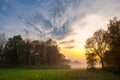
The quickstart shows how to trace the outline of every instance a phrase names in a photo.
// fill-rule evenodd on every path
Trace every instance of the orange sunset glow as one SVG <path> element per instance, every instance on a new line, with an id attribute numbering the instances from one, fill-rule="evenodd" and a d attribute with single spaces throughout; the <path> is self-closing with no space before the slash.
<path id="1" fill-rule="evenodd" d="M 120 22 L 120 0 L 0 0 L 0 80 L 120 80 Z"/>
<path id="2" fill-rule="evenodd" d="M 92 36 L 95 31 L 99 29 L 103 29 L 106 30 L 109 19 L 113 18 L 115 16 L 120 17 L 119 15 L 120 9 L 119 10 L 120 5 L 118 3 L 117 5 L 117 0 L 115 1 L 109 0 L 100 0 L 102 1 L 97 0 L 93 1 L 89 0 L 65 0 L 67 1 L 62 0 L 58 1 L 57 0 L 49 1 L 51 0 L 46 1 L 38 0 L 28 2 L 27 0 L 26 1 L 12 0 L 5 0 L 1 1 L 0 2 L 0 33 L 5 33 L 7 37 L 7 38 L 12 37 L 15 35 L 21 35 L 24 40 L 34 40 L 47 41 L 48 39 L 52 39 L 56 41 L 60 49 L 60 53 L 61 53 L 68 59 L 81 61 L 82 60 L 86 60 L 85 53 L 85 48 L 86 40 L 91 36 Z"/>
<path id="3" fill-rule="evenodd" d="M 106 23 L 107 25 L 107 19 L 101 16 L 94 14 L 95 15 L 90 15 L 81 20 L 82 19 L 78 20 L 71 25 L 73 29 L 73 31 L 69 36 L 64 39 L 59 41 L 59 46 L 61 47 L 60 49 L 61 51 L 66 57 L 72 59 L 70 58 L 79 60 L 81 59 L 85 59 L 85 50 L 84 46 L 85 46 L 86 39 L 93 35 L 94 31 L 100 29 L 100 28 L 107 29 Z M 66 47 L 69 45 L 71 47 Z"/>

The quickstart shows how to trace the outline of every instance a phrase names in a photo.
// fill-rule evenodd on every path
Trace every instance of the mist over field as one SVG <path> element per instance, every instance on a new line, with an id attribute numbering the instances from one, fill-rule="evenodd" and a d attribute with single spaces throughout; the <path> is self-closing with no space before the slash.
<path id="1" fill-rule="evenodd" d="M 120 34 L 120 0 L 0 0 L 0 80 L 120 80 Z"/>

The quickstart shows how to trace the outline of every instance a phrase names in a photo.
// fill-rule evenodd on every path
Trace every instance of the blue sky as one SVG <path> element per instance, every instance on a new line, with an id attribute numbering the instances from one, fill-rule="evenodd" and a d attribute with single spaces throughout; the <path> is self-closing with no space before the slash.
<path id="1" fill-rule="evenodd" d="M 83 50 L 85 42 L 86 39 L 93 34 L 93 32 L 100 28 L 106 29 L 109 19 L 111 19 L 116 16 L 116 17 L 120 18 L 120 0 L 0 0 L 0 33 L 6 33 L 6 35 L 11 36 L 15 35 L 20 34 L 24 37 L 25 37 L 33 39 L 40 39 L 45 40 L 49 38 L 52 38 L 60 42 L 60 45 L 67 49 L 69 49 L 73 48 L 76 50 Z M 80 45 L 77 44 L 82 44 Z"/>
<path id="2" fill-rule="evenodd" d="M 11 34 L 21 33 L 26 35 L 33 34 L 38 37 L 45 38 L 45 39 L 48 38 L 52 37 L 58 39 L 62 39 L 66 36 L 71 32 L 71 28 L 69 27 L 71 23 L 71 21 L 77 16 L 72 15 L 72 13 L 66 12 L 66 9 L 70 8 L 74 9 L 75 8 L 80 4 L 80 0 L 74 0 L 76 1 L 70 0 L 65 0 L 67 1 L 61 0 L 0 0 L 0 18 L 1 16 L 0 22 L 0 26 L 1 32 L 6 32 Z"/>

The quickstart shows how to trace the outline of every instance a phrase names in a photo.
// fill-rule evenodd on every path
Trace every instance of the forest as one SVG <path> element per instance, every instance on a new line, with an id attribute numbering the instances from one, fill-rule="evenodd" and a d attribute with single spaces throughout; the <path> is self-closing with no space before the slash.
<path id="1" fill-rule="evenodd" d="M 33 40 L 33 41 L 29 39 L 23 40 L 24 39 L 20 36 L 22 35 L 16 35 L 12 37 L 7 39 L 5 34 L 3 33 L 1 33 L 0 36 L 0 67 L 3 68 L 70 68 L 69 61 L 70 60 L 65 59 L 65 57 L 61 52 L 60 54 L 60 49 L 58 45 L 57 46 L 57 42 L 51 39 L 50 39 L 46 41 L 37 40 Z"/>

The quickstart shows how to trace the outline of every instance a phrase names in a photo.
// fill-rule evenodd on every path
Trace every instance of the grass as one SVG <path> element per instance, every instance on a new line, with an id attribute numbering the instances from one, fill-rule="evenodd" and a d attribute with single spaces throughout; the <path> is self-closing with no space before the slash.
<path id="1" fill-rule="evenodd" d="M 101 70 L 97 70 L 93 72 L 94 71 L 87 71 L 84 69 L 0 69 L 0 80 L 120 80 L 120 75 L 112 74 L 114 73 L 106 72 Z"/>

